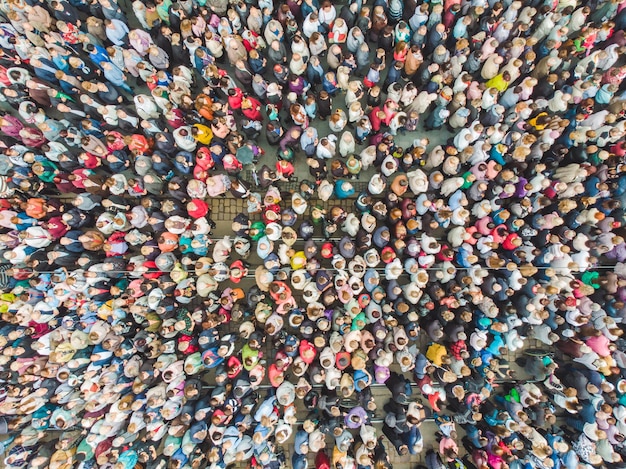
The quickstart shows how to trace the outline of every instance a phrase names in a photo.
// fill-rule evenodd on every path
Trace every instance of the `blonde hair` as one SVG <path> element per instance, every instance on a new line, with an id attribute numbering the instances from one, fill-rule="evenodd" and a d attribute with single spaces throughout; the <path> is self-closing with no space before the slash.
<path id="1" fill-rule="evenodd" d="M 189 38 L 187 37 L 193 36 L 192 26 L 192 22 L 188 19 L 185 19 L 181 22 L 180 27 L 180 34 L 183 39 L 183 40 Z"/>

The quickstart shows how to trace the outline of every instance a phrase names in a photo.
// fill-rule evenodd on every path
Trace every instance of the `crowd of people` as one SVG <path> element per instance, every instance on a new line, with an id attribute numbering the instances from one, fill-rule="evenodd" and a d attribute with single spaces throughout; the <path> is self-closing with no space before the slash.
<path id="1" fill-rule="evenodd" d="M 0 4 L 0 146 L 0 430 L 5 468 L 221 468 L 245 462 L 254 468 L 378 469 L 391 467 L 389 451 L 422 457 L 427 467 L 538 468 L 625 467 L 626 407 L 625 303 L 626 103 L 626 2 L 617 0 L 432 0 L 353 0 L 340 6 L 327 0 L 134 0 L 3 0 Z M 240 200 L 245 209 L 234 218 L 227 237 L 215 237 L 211 209 L 221 205 L 221 196 Z M 511 361 L 532 339 L 543 345 L 515 362 L 531 380 L 516 380 Z M 373 398 L 373 385 L 385 385 L 392 394 L 387 403 Z M 423 435 L 419 428 L 427 416 L 434 418 L 439 432 Z M 366 181 L 368 190 L 357 191 L 355 181 Z"/>

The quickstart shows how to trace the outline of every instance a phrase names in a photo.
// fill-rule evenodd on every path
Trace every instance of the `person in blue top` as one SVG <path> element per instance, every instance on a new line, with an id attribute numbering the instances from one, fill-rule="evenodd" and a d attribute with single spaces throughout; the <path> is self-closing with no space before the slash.
<path id="1" fill-rule="evenodd" d="M 111 62 L 103 62 L 101 65 L 103 72 L 105 78 L 115 86 L 123 90 L 132 95 L 133 91 L 127 83 L 125 74 Z"/>
<path id="2" fill-rule="evenodd" d="M 103 68 L 102 64 L 106 62 L 112 62 L 105 48 L 99 45 L 89 43 L 85 45 L 85 50 L 88 54 L 88 56 L 92 63 L 97 67 L 102 70 Z"/>
<path id="3" fill-rule="evenodd" d="M 337 180 L 335 183 L 335 194 L 338 199 L 345 199 L 352 196 L 356 192 L 353 186 L 350 182 L 343 180 Z"/>
<path id="4" fill-rule="evenodd" d="M 54 84 L 58 83 L 56 76 L 58 70 L 55 64 L 50 60 L 44 57 L 37 58 L 33 58 L 32 63 L 34 70 L 35 75 L 40 78 L 46 81 Z"/>

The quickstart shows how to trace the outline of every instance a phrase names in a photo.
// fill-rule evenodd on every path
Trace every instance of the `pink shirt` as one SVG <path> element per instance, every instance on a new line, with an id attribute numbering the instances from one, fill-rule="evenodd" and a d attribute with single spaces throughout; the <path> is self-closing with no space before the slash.
<path id="1" fill-rule="evenodd" d="M 440 440 L 439 450 L 440 454 L 444 454 L 446 449 L 452 449 L 454 453 L 454 454 L 458 453 L 458 447 L 454 439 L 446 437 L 445 437 Z"/>
<path id="2" fill-rule="evenodd" d="M 611 352 L 609 349 L 609 339 L 603 335 L 591 337 L 587 339 L 586 344 L 596 353 L 602 357 L 610 356 Z"/>

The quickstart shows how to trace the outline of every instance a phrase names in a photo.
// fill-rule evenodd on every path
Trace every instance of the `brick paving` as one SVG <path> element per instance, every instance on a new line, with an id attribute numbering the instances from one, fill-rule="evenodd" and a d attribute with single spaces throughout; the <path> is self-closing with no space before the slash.
<path id="1" fill-rule="evenodd" d="M 242 212 L 247 213 L 247 204 L 245 200 L 238 199 L 228 196 L 227 197 L 208 200 L 211 207 L 211 218 L 218 223 L 218 229 L 221 234 L 220 222 L 224 222 L 223 225 L 226 231 L 230 230 L 230 225 L 226 225 L 226 222 L 231 222 L 236 215 Z M 348 212 L 353 211 L 355 197 L 340 200 L 336 199 L 331 199 L 325 202 L 318 199 L 311 199 L 309 202 L 309 207 L 316 205 L 320 205 L 325 208 L 329 208 L 335 206 L 339 206 Z M 261 219 L 261 214 L 250 217 L 253 219 Z M 284 202 L 280 205 L 284 208 L 288 206 L 289 202 Z M 309 215 L 310 207 L 304 215 L 305 216 Z"/>

